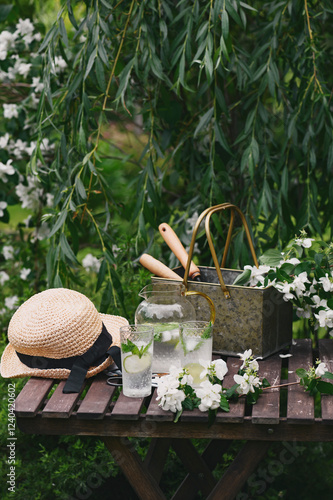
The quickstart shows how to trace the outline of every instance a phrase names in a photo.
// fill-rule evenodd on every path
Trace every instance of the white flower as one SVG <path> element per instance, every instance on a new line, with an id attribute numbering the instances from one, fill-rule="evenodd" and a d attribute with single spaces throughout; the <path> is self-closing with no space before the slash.
<path id="1" fill-rule="evenodd" d="M 5 133 L 5 135 L 0 137 L 0 149 L 5 149 L 7 147 L 9 140 L 9 134 L 7 133 Z"/>
<path id="2" fill-rule="evenodd" d="M 319 324 L 320 327 L 329 328 L 333 328 L 333 310 L 329 309 L 324 309 L 326 310 L 320 310 L 318 314 L 314 314 L 315 318 L 318 320 Z"/>
<path id="3" fill-rule="evenodd" d="M 25 152 L 26 151 L 27 143 L 23 141 L 20 139 L 19 138 L 16 142 L 12 141 L 10 143 L 9 151 L 18 159 L 22 159 Z"/>
<path id="4" fill-rule="evenodd" d="M 213 384 L 207 380 L 202 382 L 196 392 L 197 397 L 201 399 L 201 402 L 199 406 L 199 410 L 203 412 L 209 410 L 209 409 L 213 410 L 218 408 L 220 404 L 221 395 L 222 387 L 220 384 Z"/>
<path id="5" fill-rule="evenodd" d="M 323 287 L 325 292 L 329 292 L 333 291 L 333 281 L 332 277 L 327 274 L 326 272 L 325 277 L 320 277 L 319 281 Z"/>
<path id="6" fill-rule="evenodd" d="M 42 82 L 40 82 L 40 77 L 33 77 L 31 86 L 34 90 L 35 93 L 38 93 L 42 91 L 44 87 L 44 83 Z"/>
<path id="7" fill-rule="evenodd" d="M 27 268 L 22 268 L 20 272 L 20 277 L 22 280 L 26 280 L 31 271 L 31 269 Z"/>
<path id="8" fill-rule="evenodd" d="M 14 295 L 15 296 L 7 297 L 5 300 L 5 306 L 9 309 L 15 309 L 17 307 L 17 303 L 19 299 L 18 296 Z"/>
<path id="9" fill-rule="evenodd" d="M 256 390 L 253 388 L 261 386 L 260 385 L 260 381 L 259 377 L 245 373 L 244 375 L 235 374 L 234 376 L 234 380 L 239 386 L 236 391 L 240 394 L 248 394 L 248 392 L 253 392 Z"/>
<path id="10" fill-rule="evenodd" d="M 227 365 L 225 361 L 221 359 L 216 359 L 218 360 L 210 361 L 204 360 L 200 360 L 200 364 L 204 367 L 204 370 L 201 372 L 200 377 L 202 379 L 208 376 L 216 376 L 221 382 L 224 378 L 224 377 L 228 371 Z"/>
<path id="11" fill-rule="evenodd" d="M 159 405 L 165 410 L 169 410 L 175 413 L 182 410 L 182 402 L 185 398 L 185 395 L 183 391 L 179 389 L 179 382 L 178 378 L 171 374 L 159 378 L 157 382 L 158 383 L 157 390 L 157 396 L 156 400 L 160 401 Z"/>
<path id="12" fill-rule="evenodd" d="M 0 60 L 5 60 L 7 57 L 8 50 L 9 50 L 15 46 L 15 41 L 17 37 L 17 35 L 5 30 L 3 30 L 0 34 Z"/>
<path id="13" fill-rule="evenodd" d="M 28 63 L 21 62 L 19 61 L 15 66 L 17 73 L 25 78 L 27 77 L 30 71 L 32 64 Z"/>
<path id="14" fill-rule="evenodd" d="M 315 375 L 319 377 L 323 376 L 327 371 L 327 368 L 325 364 L 326 363 L 320 362 L 316 368 L 315 371 Z"/>
<path id="15" fill-rule="evenodd" d="M 9 245 L 4 245 L 3 248 L 2 252 L 5 259 L 5 260 L 9 260 L 13 258 L 14 256 L 14 250 L 13 246 Z"/>
<path id="16" fill-rule="evenodd" d="M 30 156 L 32 155 L 36 147 L 36 143 L 37 142 L 33 141 L 31 143 L 30 141 L 30 146 L 26 147 L 25 149 L 26 153 Z"/>
<path id="17" fill-rule="evenodd" d="M 293 294 L 290 292 L 293 290 L 293 286 L 292 283 L 289 283 L 286 282 L 282 283 L 276 283 L 276 288 L 284 294 L 282 298 L 286 301 L 291 300 L 295 298 Z"/>
<path id="18" fill-rule="evenodd" d="M 312 240 L 313 241 L 315 240 L 312 238 L 296 238 L 295 241 L 296 244 L 305 248 L 310 248 L 312 244 Z"/>
<path id="19" fill-rule="evenodd" d="M 259 282 L 262 286 L 265 278 L 266 277 L 262 276 L 270 270 L 270 266 L 266 265 L 259 265 L 259 267 L 247 265 L 243 267 L 245 270 L 247 269 L 251 271 L 250 282 L 250 286 L 256 286 Z"/>
<path id="20" fill-rule="evenodd" d="M 281 265 L 287 263 L 291 263 L 289 264 L 295 265 L 300 264 L 300 260 L 294 257 L 294 258 L 287 259 L 285 260 L 281 260 L 280 263 Z"/>
<path id="21" fill-rule="evenodd" d="M 31 43 L 33 41 L 34 37 L 33 35 L 34 27 L 30 19 L 19 19 L 19 21 L 16 25 L 16 33 L 15 31 L 16 36 L 20 35 L 23 39 L 27 45 Z"/>
<path id="22" fill-rule="evenodd" d="M 310 283 L 306 272 L 303 272 L 296 276 L 292 284 L 293 288 L 295 291 L 298 297 L 301 297 L 306 289 L 305 283 Z"/>
<path id="23" fill-rule="evenodd" d="M 65 60 L 60 56 L 55 56 L 54 60 L 53 71 L 56 74 L 61 72 L 64 71 L 67 66 L 67 64 Z"/>
<path id="24" fill-rule="evenodd" d="M 9 275 L 4 271 L 0 271 L 0 286 L 3 286 L 5 282 L 9 280 Z"/>
<path id="25" fill-rule="evenodd" d="M 13 118 L 17 118 L 18 116 L 18 106 L 15 104 L 8 104 L 4 103 L 3 105 L 4 111 L 4 118 L 10 119 Z"/>
<path id="26" fill-rule="evenodd" d="M 40 200 L 43 194 L 43 190 L 40 188 L 40 184 L 37 177 L 27 176 L 28 186 L 26 186 L 20 183 L 16 186 L 16 193 L 20 200 L 22 204 L 22 208 L 27 208 L 36 211 L 40 204 Z"/>
<path id="27" fill-rule="evenodd" d="M 0 201 L 0 217 L 3 217 L 4 213 L 4 211 L 7 207 L 7 203 L 3 201 Z"/>
<path id="28" fill-rule="evenodd" d="M 48 207 L 52 207 L 54 202 L 54 195 L 51 193 L 46 193 L 46 204 Z"/>
<path id="29" fill-rule="evenodd" d="M 100 268 L 100 264 L 101 266 L 99 259 L 98 259 L 90 253 L 88 253 L 84 258 L 82 261 L 82 265 L 87 271 L 98 272 Z"/>

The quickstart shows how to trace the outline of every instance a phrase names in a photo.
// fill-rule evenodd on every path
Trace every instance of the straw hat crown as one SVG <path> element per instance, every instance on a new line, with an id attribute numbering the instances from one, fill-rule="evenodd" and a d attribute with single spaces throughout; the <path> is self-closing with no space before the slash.
<path id="1" fill-rule="evenodd" d="M 91 301 L 81 293 L 63 288 L 46 290 L 33 296 L 20 306 L 11 319 L 8 329 L 8 340 L 18 353 L 36 356 L 44 356 L 50 358 L 59 359 L 71 356 L 77 356 L 83 354 L 96 340 L 102 330 L 102 318 Z"/>

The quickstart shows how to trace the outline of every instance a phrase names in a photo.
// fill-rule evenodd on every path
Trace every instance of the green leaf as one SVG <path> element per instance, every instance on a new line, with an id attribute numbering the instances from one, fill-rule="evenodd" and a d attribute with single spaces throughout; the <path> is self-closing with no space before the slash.
<path id="1" fill-rule="evenodd" d="M 251 271 L 252 270 L 248 269 L 246 270 L 237 276 L 237 277 L 233 283 L 233 285 L 243 286 L 248 285 L 250 280 L 251 275 Z"/>
<path id="2" fill-rule="evenodd" d="M 79 265 L 79 263 L 75 255 L 70 247 L 66 237 L 64 233 L 61 233 L 60 239 L 60 243 L 61 249 L 63 253 L 69 260 L 71 262 L 75 264 Z"/>
<path id="3" fill-rule="evenodd" d="M 222 394 L 221 393 L 220 402 L 220 407 L 223 411 L 228 412 L 230 411 L 230 406 L 228 401 L 226 397 Z"/>
<path id="4" fill-rule="evenodd" d="M 13 5 L 7 5 L 1 4 L 0 7 L 0 22 L 2 22 L 6 20 L 11 11 L 13 7 Z"/>
<path id="5" fill-rule="evenodd" d="M 200 119 L 199 123 L 196 128 L 194 134 L 194 138 L 205 128 L 207 127 L 211 120 L 213 116 L 214 110 L 214 108 L 210 108 Z"/>
<path id="6" fill-rule="evenodd" d="M 104 280 L 107 268 L 107 264 L 106 259 L 103 259 L 100 266 L 97 278 L 96 288 L 95 291 L 98 292 L 102 285 Z"/>
<path id="7" fill-rule="evenodd" d="M 262 255 L 259 258 L 260 263 L 264 265 L 269 265 L 270 267 L 274 267 L 278 266 L 281 260 L 283 260 L 283 256 L 279 250 L 275 249 L 269 249 Z"/>
<path id="8" fill-rule="evenodd" d="M 75 178 L 75 188 L 79 196 L 84 200 L 87 198 L 85 187 L 79 175 L 78 174 Z"/>
<path id="9" fill-rule="evenodd" d="M 61 211 L 58 217 L 57 221 L 54 226 L 53 226 L 49 235 L 49 239 L 51 237 L 62 227 L 66 220 L 68 212 L 66 211 L 68 210 L 65 210 Z"/>
<path id="10" fill-rule="evenodd" d="M 320 380 L 317 382 L 317 386 L 316 386 L 319 392 L 323 394 L 333 394 L 333 384 L 328 382 L 322 381 L 324 380 Z"/>
<path id="11" fill-rule="evenodd" d="M 85 81 L 91 70 L 97 56 L 97 46 L 90 55 L 86 68 L 86 69 L 83 80 L 84 79 Z"/>

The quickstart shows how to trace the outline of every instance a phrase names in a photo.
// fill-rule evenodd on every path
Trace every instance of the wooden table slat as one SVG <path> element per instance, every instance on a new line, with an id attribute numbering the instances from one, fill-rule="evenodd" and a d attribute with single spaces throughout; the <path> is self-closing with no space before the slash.
<path id="1" fill-rule="evenodd" d="M 65 394 L 62 392 L 65 384 L 67 380 L 63 380 L 59 382 L 58 386 L 55 391 L 50 398 L 44 408 L 42 412 L 42 417 L 47 418 L 69 418 L 73 411 L 79 399 L 81 393 L 84 387 L 84 385 L 79 393 Z"/>
<path id="2" fill-rule="evenodd" d="M 94 419 L 100 419 L 104 417 L 108 409 L 111 400 L 117 387 L 108 385 L 106 377 L 103 375 L 96 378 L 92 383 L 86 395 L 77 411 L 77 417 L 80 418 L 85 419 L 89 418 Z"/>
<path id="3" fill-rule="evenodd" d="M 333 373 L 333 343 L 332 339 L 323 339 L 319 341 L 319 356 L 321 361 L 326 363 L 327 371 Z M 321 395 L 321 405 L 322 419 L 324 423 L 329 423 L 333 424 L 333 395 L 326 395 Z M 333 383 L 333 381 L 327 379 L 326 381 Z"/>
<path id="4" fill-rule="evenodd" d="M 280 388 L 274 389 L 265 389 L 259 398 L 257 402 L 252 408 L 252 422 L 256 424 L 278 424 L 280 415 Z M 282 361 L 279 355 L 275 355 L 268 359 L 259 361 L 259 372 L 260 378 L 266 378 L 271 386 L 279 385 L 281 378 L 281 369 Z"/>
<path id="5" fill-rule="evenodd" d="M 309 393 L 305 391 L 303 387 L 298 384 L 296 385 L 288 386 L 287 418 L 289 423 L 314 423 L 314 398 Z M 289 358 L 288 371 L 288 382 L 294 382 L 299 380 L 295 372 L 299 368 L 309 369 L 313 362 L 312 355 L 312 350 L 311 339 L 301 339 L 294 342 L 291 348 L 292 357 Z"/>
<path id="6" fill-rule="evenodd" d="M 27 382 L 17 397 L 15 401 L 15 413 L 17 417 L 34 417 L 38 412 L 51 388 L 53 387 L 54 381 L 53 379 L 49 379 L 37 378 L 31 377 Z"/>
<path id="7" fill-rule="evenodd" d="M 113 408 L 112 413 L 112 418 L 116 419 L 129 420 L 137 420 L 139 417 L 146 398 L 132 398 L 124 396 L 122 390 Z"/>

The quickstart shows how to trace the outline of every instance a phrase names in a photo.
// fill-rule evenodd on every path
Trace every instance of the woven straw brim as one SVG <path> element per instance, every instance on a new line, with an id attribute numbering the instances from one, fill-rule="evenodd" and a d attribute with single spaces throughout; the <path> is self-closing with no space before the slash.
<path id="1" fill-rule="evenodd" d="M 34 376 L 35 377 L 61 379 L 67 379 L 71 370 L 65 369 L 48 369 L 44 370 L 31 368 L 22 363 L 18 357 L 14 348 L 11 344 L 8 344 L 2 355 L 0 370 L 2 378 L 17 378 Z M 112 345 L 116 345 L 120 347 L 120 338 L 119 329 L 120 327 L 128 324 L 127 319 L 119 316 L 109 315 L 100 313 L 99 315 L 106 328 L 112 337 Z M 91 377 L 99 373 L 108 367 L 113 361 L 110 355 L 100 366 L 90 367 L 87 373 L 87 378 Z"/>

